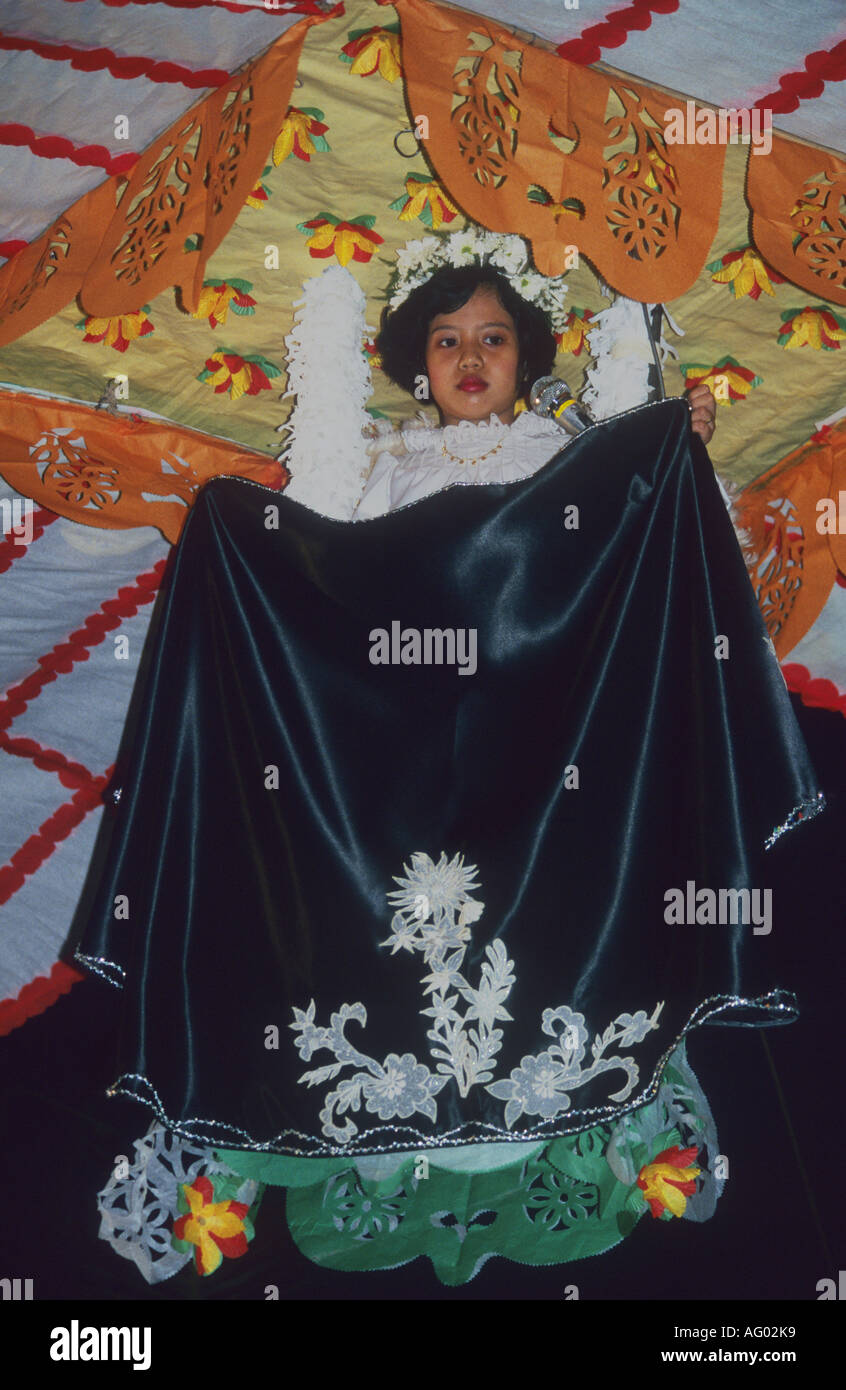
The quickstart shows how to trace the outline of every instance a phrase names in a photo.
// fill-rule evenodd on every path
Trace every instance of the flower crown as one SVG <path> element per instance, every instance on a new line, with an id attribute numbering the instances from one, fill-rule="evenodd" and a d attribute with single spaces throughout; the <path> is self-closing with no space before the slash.
<path id="1" fill-rule="evenodd" d="M 536 304 L 549 315 L 554 331 L 561 332 L 566 326 L 567 311 L 563 303 L 568 291 L 563 276 L 548 278 L 534 270 L 527 244 L 520 236 L 470 229 L 438 237 L 433 236 L 407 242 L 397 253 L 397 267 L 388 288 L 389 309 L 393 311 L 417 288 L 422 285 L 440 268 L 486 264 L 501 272 L 521 297 Z"/>

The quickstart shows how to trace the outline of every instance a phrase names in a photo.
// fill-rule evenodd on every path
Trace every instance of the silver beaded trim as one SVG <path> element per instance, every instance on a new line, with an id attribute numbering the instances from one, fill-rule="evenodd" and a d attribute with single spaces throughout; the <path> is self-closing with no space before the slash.
<path id="1" fill-rule="evenodd" d="M 125 1073 L 106 1091 L 109 1096 L 124 1095 L 152 1108 L 160 1122 L 182 1138 L 207 1147 L 234 1148 L 300 1157 L 350 1157 L 398 1151 L 456 1147 L 489 1142 L 521 1143 L 540 1139 L 548 1140 L 586 1130 L 606 1121 L 615 1121 L 655 1099 L 661 1086 L 664 1069 L 673 1052 L 690 1031 L 730 1010 L 746 1008 L 764 1012 L 769 1017 L 732 1026 L 760 1027 L 792 1022 L 800 1015 L 795 994 L 777 989 L 753 998 L 736 995 L 713 995 L 697 1006 L 684 1026 L 659 1059 L 651 1079 L 640 1095 L 623 1105 L 604 1105 L 570 1112 L 566 1122 L 561 1117 L 542 1122 L 528 1130 L 510 1131 L 482 1121 L 471 1121 L 440 1136 L 425 1134 L 412 1126 L 385 1124 L 363 1132 L 349 1145 L 331 1145 L 322 1138 L 286 1128 L 268 1142 L 255 1141 L 246 1131 L 225 1122 L 196 1118 L 177 1121 L 168 1118 L 157 1093 L 148 1078 L 138 1073 Z M 392 1140 L 378 1137 L 389 1133 L 402 1136 Z M 310 1147 L 297 1147 L 293 1141 L 300 1141 Z M 139 1086 L 124 1085 L 135 1081 Z"/>
<path id="2" fill-rule="evenodd" d="M 814 818 L 826 808 L 826 799 L 824 794 L 821 790 L 816 795 L 803 798 L 791 811 L 785 821 L 776 827 L 765 842 L 765 850 L 770 850 L 779 838 L 784 834 L 793 829 L 799 824 Z"/>
<path id="3" fill-rule="evenodd" d="M 89 956 L 76 951 L 73 958 L 89 970 L 98 975 L 116 988 L 123 988 L 123 984 L 126 977 L 126 971 L 116 963 L 106 958 Z"/>

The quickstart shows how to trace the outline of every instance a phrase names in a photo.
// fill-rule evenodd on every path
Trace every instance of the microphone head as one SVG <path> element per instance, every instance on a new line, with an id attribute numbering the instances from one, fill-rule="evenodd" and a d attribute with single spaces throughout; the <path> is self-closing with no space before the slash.
<path id="1" fill-rule="evenodd" d="M 554 420 L 560 427 L 572 435 L 579 433 L 592 425 L 595 421 L 589 411 L 574 399 L 567 384 L 563 379 L 548 376 L 539 379 L 532 385 L 529 395 L 530 408 L 536 415 Z"/>
<path id="2" fill-rule="evenodd" d="M 551 376 L 546 376 L 534 381 L 529 394 L 529 402 L 531 410 L 540 416 L 551 417 L 557 405 L 563 400 L 571 398 L 571 394 L 567 385 L 562 379 Z"/>

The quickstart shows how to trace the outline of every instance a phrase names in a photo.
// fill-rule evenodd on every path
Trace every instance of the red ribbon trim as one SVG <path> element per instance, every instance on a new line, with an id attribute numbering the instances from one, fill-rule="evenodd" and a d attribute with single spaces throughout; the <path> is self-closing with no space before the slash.
<path id="1" fill-rule="evenodd" d="M 166 562 L 163 558 L 149 572 L 139 575 L 133 584 L 120 589 L 116 598 L 104 602 L 98 611 L 86 618 L 81 628 L 71 634 L 67 641 L 56 645 L 50 652 L 38 659 L 39 670 L 33 672 L 17 685 L 10 688 L 0 702 L 0 731 L 6 730 L 40 692 L 43 687 L 62 673 L 69 673 L 76 662 L 88 659 L 90 649 L 104 640 L 107 633 L 119 627 L 123 619 L 135 615 L 141 605 L 152 601 L 160 584 Z"/>
<path id="2" fill-rule="evenodd" d="M 0 32 L 0 50 L 29 51 L 44 59 L 68 62 L 72 68 L 86 72 L 108 70 L 115 79 L 130 80 L 143 77 L 157 83 L 181 83 L 188 88 L 203 89 L 222 85 L 230 77 L 226 71 L 218 68 L 192 69 L 180 64 L 158 60 L 143 56 L 120 56 L 107 47 L 82 49 L 67 43 L 53 43 Z"/>
<path id="3" fill-rule="evenodd" d="M 24 843 L 11 857 L 7 864 L 0 868 L 0 905 L 8 901 L 24 883 L 51 855 L 59 842 L 67 838 L 89 811 L 95 808 L 101 801 L 102 792 L 108 781 L 108 774 L 92 779 L 90 784 L 79 788 L 70 800 L 59 807 Z"/>
<path id="4" fill-rule="evenodd" d="M 579 65 L 589 65 L 600 61 L 602 48 L 618 48 L 626 43 L 629 32 L 636 30 L 645 31 L 651 26 L 653 15 L 675 13 L 679 8 L 680 0 L 633 0 L 629 6 L 621 10 L 613 11 L 600 23 L 585 28 L 579 38 L 562 43 L 556 50 L 559 56 Z"/>
<path id="5" fill-rule="evenodd" d="M 797 109 L 801 101 L 818 97 L 823 93 L 826 82 L 843 81 L 846 77 L 846 38 L 827 50 L 814 51 L 805 57 L 803 69 L 784 74 L 779 78 L 779 88 L 754 103 L 757 108 L 769 109 L 775 113 L 790 113 Z"/>
<path id="6" fill-rule="evenodd" d="M 84 974 L 58 960 L 53 965 L 49 976 L 39 976 L 21 988 L 17 996 L 0 1001 L 0 1037 L 5 1036 L 31 1018 L 44 1012 L 62 995 L 68 993 L 74 984 L 84 979 Z"/>
<path id="7" fill-rule="evenodd" d="M 110 176 L 126 173 L 135 163 L 139 157 L 137 152 L 128 151 L 119 155 L 113 155 L 106 147 L 98 145 L 78 146 L 64 136 L 54 135 L 38 136 L 30 126 L 17 123 L 2 123 L 0 127 L 0 145 L 23 147 L 27 145 L 36 156 L 44 158 L 65 158 L 81 167 L 96 167 L 104 169 Z"/>
<path id="8" fill-rule="evenodd" d="M 16 538 L 8 533 L 0 543 L 0 574 L 6 572 L 14 562 L 18 558 L 29 548 L 29 544 L 23 544 L 21 538 Z M 38 508 L 33 513 L 33 542 L 41 536 L 46 526 L 58 519 L 56 514 L 44 508 Z"/>
<path id="9" fill-rule="evenodd" d="M 92 785 L 97 777 L 83 765 L 69 759 L 59 751 L 47 748 L 34 740 L 23 737 L 13 738 L 4 732 L 0 732 L 0 748 L 13 755 L 31 759 L 34 765 L 45 771 L 56 772 L 62 785 L 70 789 L 76 789 Z"/>

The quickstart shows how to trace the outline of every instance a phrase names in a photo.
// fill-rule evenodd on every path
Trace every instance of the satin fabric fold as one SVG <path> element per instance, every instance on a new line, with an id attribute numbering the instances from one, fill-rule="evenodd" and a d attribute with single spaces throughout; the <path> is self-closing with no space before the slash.
<path id="1" fill-rule="evenodd" d="M 108 817 L 77 956 L 124 985 L 125 1016 L 114 1090 L 146 1101 L 163 1121 L 204 1142 L 314 1155 L 553 1136 L 591 1127 L 655 1096 L 663 1064 L 680 1035 L 699 1022 L 772 1023 L 796 1016 L 779 969 L 779 939 L 797 928 L 772 904 L 771 924 L 666 920 L 669 890 L 767 889 L 767 841 L 775 828 L 820 808 L 816 780 L 704 447 L 691 433 L 686 403 L 669 400 L 590 428 L 532 477 L 512 484 L 453 487 L 378 519 L 334 522 L 254 482 L 215 478 L 200 491 L 170 564 L 132 740 L 120 755 L 120 796 Z M 477 866 L 471 908 L 454 915 L 439 957 L 408 944 L 434 903 L 413 908 L 413 881 L 399 929 L 388 899 L 415 854 Z M 467 664 L 373 664 L 374 631 L 477 633 L 475 671 Z M 448 1063 L 434 1045 L 435 1007 L 454 1016 Z M 455 1060 L 464 1046 L 468 1069 L 459 1083 Z M 478 1059 L 483 1021 L 491 1065 Z M 354 1011 L 333 1031 L 344 1004 Z"/>

